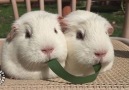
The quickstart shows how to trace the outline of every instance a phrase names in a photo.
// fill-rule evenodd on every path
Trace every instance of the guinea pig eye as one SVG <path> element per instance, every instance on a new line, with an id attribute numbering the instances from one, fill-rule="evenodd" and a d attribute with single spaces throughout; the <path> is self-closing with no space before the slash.
<path id="1" fill-rule="evenodd" d="M 54 32 L 57 34 L 58 33 L 56 29 L 54 27 Z"/>
<path id="2" fill-rule="evenodd" d="M 31 36 L 31 32 L 30 34 L 29 30 L 26 30 L 25 36 L 26 38 L 30 38 Z"/>
<path id="3" fill-rule="evenodd" d="M 84 36 L 81 31 L 77 31 L 76 36 L 77 39 L 79 39 L 83 40 L 84 38 Z"/>
<path id="4" fill-rule="evenodd" d="M 108 32 L 104 32 L 107 34 L 108 36 Z"/>

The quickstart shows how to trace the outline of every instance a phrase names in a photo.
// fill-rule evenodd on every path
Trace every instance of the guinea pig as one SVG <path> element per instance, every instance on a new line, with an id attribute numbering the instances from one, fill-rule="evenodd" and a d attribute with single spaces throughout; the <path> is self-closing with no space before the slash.
<path id="1" fill-rule="evenodd" d="M 114 53 L 113 46 L 109 37 L 109 35 L 113 33 L 113 28 L 109 22 L 104 18 L 99 15 L 88 11 L 78 10 L 72 12 L 65 17 L 61 21 L 62 28 L 66 38 L 68 50 L 68 55 L 67 57 L 65 69 L 70 73 L 74 75 L 81 76 L 85 76 L 94 73 L 93 67 L 92 66 L 98 63 L 101 63 L 102 67 L 100 71 L 101 72 L 103 72 L 111 69 L 113 64 L 114 58 Z"/>
<path id="2" fill-rule="evenodd" d="M 33 11 L 25 14 L 15 21 L 12 26 L 12 30 L 10 32 L 7 36 L 6 40 L 4 43 L 2 51 L 2 66 L 1 64 L 2 69 L 8 77 L 14 78 L 17 79 L 45 79 L 57 77 L 57 75 L 48 67 L 47 63 L 50 59 L 57 58 L 59 62 L 62 66 L 63 67 L 65 66 L 65 62 L 67 55 L 67 46 L 65 37 L 61 29 L 59 21 L 60 18 L 61 17 L 56 14 L 49 13 L 44 11 Z"/>

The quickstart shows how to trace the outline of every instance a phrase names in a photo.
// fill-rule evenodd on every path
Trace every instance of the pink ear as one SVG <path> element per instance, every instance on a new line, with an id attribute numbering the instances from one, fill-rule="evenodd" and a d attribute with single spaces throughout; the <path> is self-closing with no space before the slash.
<path id="1" fill-rule="evenodd" d="M 59 22 L 62 29 L 62 32 L 65 32 L 66 30 L 67 25 L 66 22 L 63 17 L 59 16 L 58 19 Z"/>
<path id="2" fill-rule="evenodd" d="M 111 35 L 113 34 L 115 25 L 115 22 L 111 22 L 113 23 L 107 25 L 108 30 L 108 34 Z"/>
<path id="3" fill-rule="evenodd" d="M 18 26 L 19 25 L 16 24 L 12 25 L 11 29 L 12 28 L 10 32 L 7 36 L 6 40 L 9 42 L 13 40 L 12 39 L 16 36 L 16 33 L 18 29 Z"/>
<path id="4" fill-rule="evenodd" d="M 108 34 L 111 35 L 113 34 L 114 30 L 113 28 L 108 28 Z"/>

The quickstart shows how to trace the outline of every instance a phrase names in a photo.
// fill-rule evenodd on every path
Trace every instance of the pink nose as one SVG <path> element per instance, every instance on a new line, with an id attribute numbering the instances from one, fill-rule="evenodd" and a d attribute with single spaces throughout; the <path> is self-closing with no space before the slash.
<path id="1" fill-rule="evenodd" d="M 99 52 L 95 52 L 95 56 L 99 58 L 105 57 L 104 56 L 108 53 L 106 51 L 102 51 L 104 52 L 101 51 Z"/>
<path id="2" fill-rule="evenodd" d="M 45 48 L 41 50 L 44 54 L 51 54 L 53 52 L 54 48 L 50 47 L 49 48 Z"/>

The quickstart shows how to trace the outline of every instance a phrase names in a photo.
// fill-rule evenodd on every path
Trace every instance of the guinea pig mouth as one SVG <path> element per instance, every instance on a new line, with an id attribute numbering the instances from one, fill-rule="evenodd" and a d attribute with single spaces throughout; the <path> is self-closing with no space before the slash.
<path id="1" fill-rule="evenodd" d="M 43 63 L 48 63 L 50 59 L 45 59 L 47 60 Z"/>
<path id="2" fill-rule="evenodd" d="M 46 63 L 47 64 L 51 58 L 50 56 L 46 56 L 44 63 Z"/>
<path id="3" fill-rule="evenodd" d="M 94 63 L 94 65 L 97 64 L 102 63 L 103 59 L 104 58 L 99 58 L 101 59 L 96 59 Z"/>
<path id="4" fill-rule="evenodd" d="M 52 56 L 54 55 L 49 55 L 51 54 L 47 55 L 46 54 L 46 59 L 45 63 L 48 63 L 51 59 L 56 58 Z"/>
<path id="5" fill-rule="evenodd" d="M 51 60 L 55 58 L 49 58 L 44 62 L 46 64 Z M 57 60 L 59 59 L 57 58 L 56 58 Z"/>

